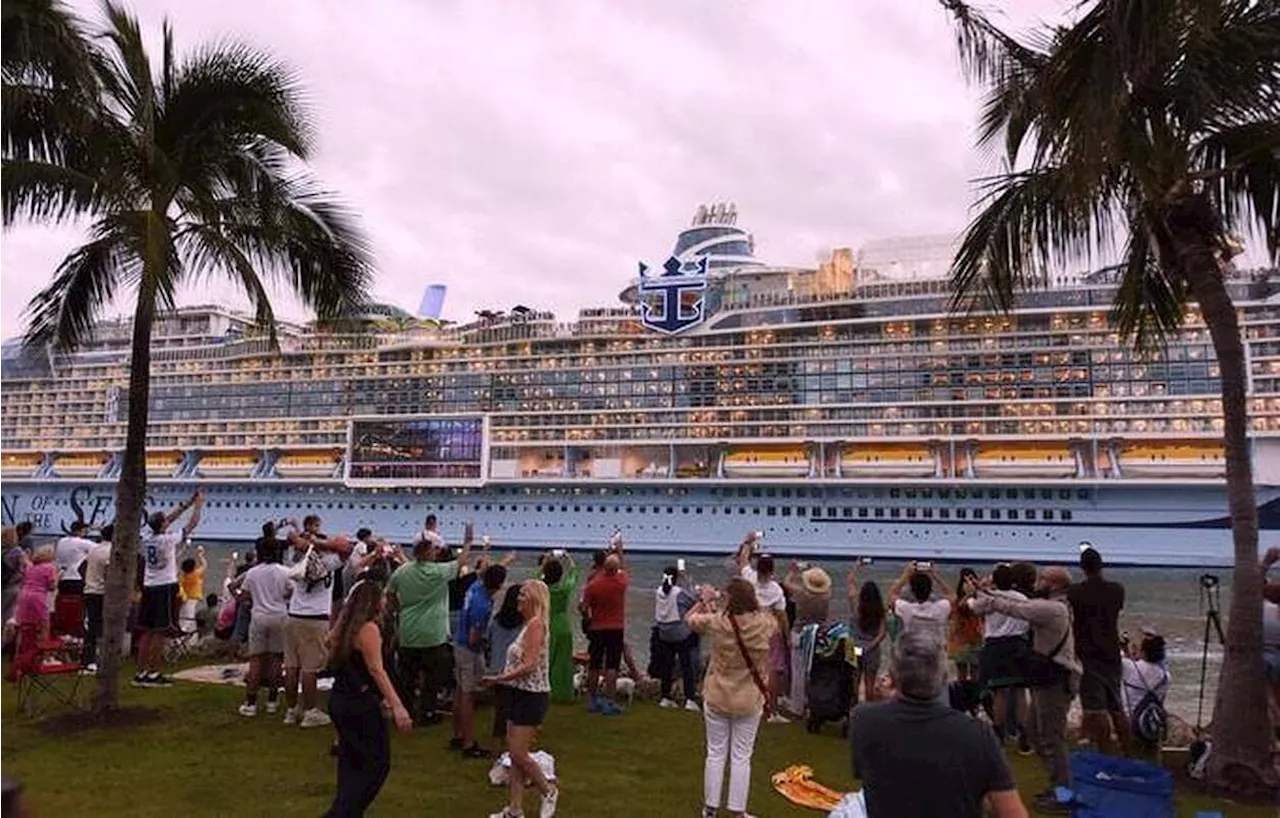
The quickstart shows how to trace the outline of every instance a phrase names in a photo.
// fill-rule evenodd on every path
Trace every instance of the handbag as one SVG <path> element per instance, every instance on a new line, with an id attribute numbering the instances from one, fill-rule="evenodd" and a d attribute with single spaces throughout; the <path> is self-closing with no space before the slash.
<path id="1" fill-rule="evenodd" d="M 772 716 L 774 712 L 771 688 L 766 684 L 758 670 L 742 637 L 738 623 L 733 615 L 726 613 L 734 633 L 737 645 L 756 686 L 764 697 L 764 715 L 766 719 Z"/>

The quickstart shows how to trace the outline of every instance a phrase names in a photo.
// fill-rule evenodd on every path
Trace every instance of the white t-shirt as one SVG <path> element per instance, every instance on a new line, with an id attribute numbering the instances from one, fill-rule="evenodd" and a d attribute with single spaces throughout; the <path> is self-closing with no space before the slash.
<path id="1" fill-rule="evenodd" d="M 923 602 L 910 601 L 900 598 L 895 603 L 894 612 L 901 621 L 901 633 L 922 631 L 927 629 L 932 630 L 942 639 L 946 638 L 948 621 L 951 613 L 951 602 L 945 599 L 936 599 Z"/>
<path id="2" fill-rule="evenodd" d="M 341 559 L 337 554 L 322 552 L 319 556 L 329 572 L 325 579 L 313 584 L 310 591 L 307 590 L 308 582 L 301 578 L 293 578 L 293 590 L 288 603 L 288 613 L 295 616 L 316 617 L 328 617 L 331 611 L 333 594 L 333 583 L 335 574 L 341 567 Z"/>
<path id="3" fill-rule="evenodd" d="M 754 568 L 747 566 L 741 569 L 741 576 L 755 586 L 757 599 L 760 608 L 768 610 L 770 609 L 786 611 L 785 594 L 780 584 L 771 579 L 762 583 L 759 580 L 757 572 Z"/>
<path id="4" fill-rule="evenodd" d="M 105 594 L 105 576 L 112 546 L 110 542 L 103 542 L 95 545 L 88 554 L 85 565 L 84 588 L 84 594 Z"/>
<path id="5" fill-rule="evenodd" d="M 415 537 L 415 544 L 428 543 L 437 548 L 443 548 L 446 544 L 443 538 L 437 531 L 424 529 Z"/>
<path id="6" fill-rule="evenodd" d="M 252 617 L 267 616 L 284 616 L 287 612 L 287 599 L 292 586 L 292 581 L 288 575 L 288 569 L 278 563 L 259 563 L 245 573 L 241 588 L 247 591 L 252 601 Z"/>
<path id="7" fill-rule="evenodd" d="M 984 639 L 990 639 L 1017 636 L 1025 636 L 1029 630 L 1029 622 L 992 610 L 985 614 L 984 623 Z M 991 593 L 995 597 L 1021 601 L 1025 601 L 1026 597 L 1023 593 L 1012 589 L 1007 590 L 993 589 Z"/>
<path id="8" fill-rule="evenodd" d="M 178 578 L 177 550 L 184 538 L 181 533 L 168 533 L 161 534 L 149 534 L 142 539 L 142 551 L 144 558 L 144 570 L 143 583 L 145 587 L 150 587 L 177 584 Z"/>
<path id="9" fill-rule="evenodd" d="M 77 569 L 97 543 L 77 536 L 67 536 L 58 540 L 55 547 L 54 562 L 64 579 L 76 579 L 79 575 Z"/>
<path id="10" fill-rule="evenodd" d="M 1170 684 L 1170 674 L 1165 668 L 1144 660 L 1136 660 L 1125 658 L 1122 663 L 1122 701 L 1126 715 L 1132 719 L 1133 710 L 1149 691 L 1155 694 L 1160 701 L 1164 703 Z"/>

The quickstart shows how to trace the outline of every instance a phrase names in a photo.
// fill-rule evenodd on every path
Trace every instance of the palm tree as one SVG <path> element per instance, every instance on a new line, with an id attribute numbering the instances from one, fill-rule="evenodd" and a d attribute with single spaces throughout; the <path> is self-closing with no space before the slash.
<path id="1" fill-rule="evenodd" d="M 92 217 L 90 240 L 63 259 L 51 284 L 30 302 L 27 344 L 71 348 L 89 338 L 95 318 L 122 290 L 137 288 L 132 335 L 126 446 L 116 500 L 117 526 L 105 597 L 103 650 L 97 706 L 103 710 L 116 707 L 121 651 L 146 493 L 145 459 L 152 327 L 157 314 L 172 307 L 179 287 L 223 275 L 246 294 L 273 342 L 275 321 L 267 287 L 268 279 L 285 284 L 323 318 L 360 308 L 371 277 L 370 247 L 351 214 L 313 180 L 302 165 L 312 149 L 312 132 L 293 73 L 267 55 L 240 44 L 206 45 L 179 62 L 174 53 L 172 33 L 166 22 L 157 71 L 135 18 L 113 2 L 106 2 L 100 47 L 86 45 L 99 95 L 68 117 L 93 160 L 85 167 L 69 166 L 57 152 L 41 157 L 11 153 L 7 139 L 4 164 L 4 219 L 52 220 L 79 213 Z M 82 105 L 78 95 L 54 95 L 54 107 Z"/>
<path id="2" fill-rule="evenodd" d="M 1188 301 L 1197 303 L 1218 356 L 1225 423 L 1226 479 L 1236 555 L 1226 652 L 1214 721 L 1210 781 L 1242 796 L 1274 793 L 1277 779 L 1270 755 L 1262 645 L 1262 578 L 1258 568 L 1258 529 L 1248 435 L 1246 366 L 1237 315 L 1225 282 L 1237 234 L 1261 233 L 1273 264 L 1280 254 L 1280 4 L 1238 0 L 1172 0 L 1158 4 L 1133 0 L 1095 0 L 1075 6 L 1071 22 L 1014 38 L 962 0 L 940 0 L 953 17 L 961 59 L 971 80 L 986 86 L 978 141 L 1003 149 L 1004 173 L 981 182 L 980 210 L 967 229 L 951 269 L 955 308 L 1010 309 L 1016 291 L 1044 283 L 1044 270 L 1114 252 L 1113 237 L 1124 231 L 1123 257 L 1111 319 L 1139 348 L 1158 349 L 1166 336 L 1179 330 Z"/>

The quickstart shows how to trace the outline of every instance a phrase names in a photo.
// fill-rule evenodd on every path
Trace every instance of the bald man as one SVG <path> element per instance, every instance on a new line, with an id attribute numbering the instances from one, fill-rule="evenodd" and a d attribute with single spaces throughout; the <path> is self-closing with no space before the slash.
<path id="1" fill-rule="evenodd" d="M 994 611 L 1029 622 L 1031 628 L 1034 654 L 1029 675 L 1037 724 L 1037 751 L 1049 772 L 1050 788 L 1035 797 L 1035 807 L 1038 812 L 1070 814 L 1070 805 L 1058 805 L 1053 788 L 1068 785 L 1069 774 L 1066 732 L 1067 713 L 1077 690 L 1082 668 L 1076 657 L 1067 593 L 1072 581 L 1066 568 L 1050 567 L 1042 573 L 1037 584 L 1037 599 L 1019 600 L 996 596 L 984 591 L 966 602 L 975 614 L 984 614 Z"/>

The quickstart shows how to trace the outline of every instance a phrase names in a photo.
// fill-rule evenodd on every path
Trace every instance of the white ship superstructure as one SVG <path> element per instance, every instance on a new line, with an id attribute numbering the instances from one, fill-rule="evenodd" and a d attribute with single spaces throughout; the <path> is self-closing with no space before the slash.
<path id="1" fill-rule="evenodd" d="M 1069 559 L 1076 541 L 1091 540 L 1119 562 L 1203 565 L 1230 562 L 1218 374 L 1210 339 L 1193 307 L 1185 331 L 1160 354 L 1139 355 L 1122 343 L 1106 319 L 1115 290 L 1114 271 L 1050 279 L 1045 289 L 1021 296 L 1012 314 L 951 314 L 945 271 L 953 237 L 873 242 L 858 253 L 841 249 L 816 268 L 767 266 L 731 206 L 711 206 L 680 234 L 668 264 L 647 266 L 622 293 L 622 306 L 584 310 L 573 324 L 522 306 L 449 327 L 384 306 L 330 329 L 285 324 L 275 350 L 249 318 L 216 306 L 182 308 L 161 320 L 154 335 L 148 462 L 149 500 L 160 507 L 204 484 L 209 498 L 201 533 L 212 538 L 251 540 L 264 520 L 315 511 L 333 531 L 367 525 L 393 537 L 406 536 L 431 512 L 458 528 L 469 518 L 499 542 L 518 547 L 596 544 L 621 527 L 633 548 L 726 551 L 749 529 L 763 530 L 771 549 L 783 553 L 960 558 Z M 70 355 L 6 345 L 3 358 L 3 522 L 32 519 L 42 533 L 55 533 L 76 517 L 100 526 L 111 518 L 127 418 L 129 320 L 100 323 L 92 343 Z M 1235 271 L 1229 283 L 1246 338 L 1254 462 L 1262 529 L 1280 530 L 1280 271 Z"/>

